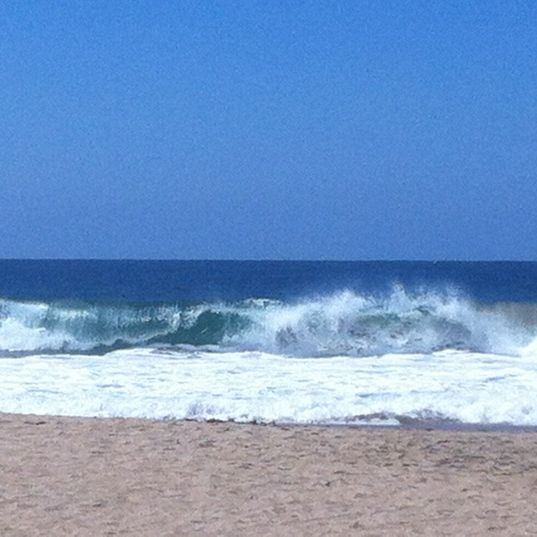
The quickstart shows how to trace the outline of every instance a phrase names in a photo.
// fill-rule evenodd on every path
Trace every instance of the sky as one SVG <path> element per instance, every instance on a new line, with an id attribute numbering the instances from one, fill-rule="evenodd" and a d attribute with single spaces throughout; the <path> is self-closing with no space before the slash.
<path id="1" fill-rule="evenodd" d="M 537 3 L 517 1 L 303 1 L 63 1 L 4 1 L 0 6 L 0 258 L 317 259 L 488 259 L 537 260 Z"/>

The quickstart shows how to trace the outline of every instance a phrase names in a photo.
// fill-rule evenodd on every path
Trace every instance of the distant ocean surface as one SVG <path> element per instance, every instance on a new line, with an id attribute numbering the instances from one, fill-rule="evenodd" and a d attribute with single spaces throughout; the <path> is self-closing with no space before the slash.
<path id="1" fill-rule="evenodd" d="M 433 422 L 537 426 L 537 262 L 355 262 L 219 261 L 61 261 L 1 260 L 0 265 L 0 412 L 93 416 L 124 416 L 179 419 L 210 419 L 255 422 L 342 424 L 389 424 Z"/>

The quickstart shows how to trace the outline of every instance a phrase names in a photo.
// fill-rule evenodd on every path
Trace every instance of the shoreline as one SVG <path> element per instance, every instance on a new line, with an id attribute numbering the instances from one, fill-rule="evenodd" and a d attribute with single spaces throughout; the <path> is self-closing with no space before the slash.
<path id="1" fill-rule="evenodd" d="M 94 420 L 113 421 L 117 420 L 136 421 L 151 423 L 182 423 L 205 424 L 226 424 L 234 426 L 270 427 L 281 428 L 314 428 L 363 430 L 401 430 L 434 432 L 432 431 L 487 433 L 537 433 L 537 425 L 515 425 L 503 423 L 463 423 L 453 420 L 441 420 L 437 419 L 423 420 L 404 417 L 394 419 L 401 420 L 399 424 L 367 423 L 313 423 L 244 421 L 210 419 L 168 418 L 155 418 L 124 416 L 87 416 L 23 413 L 0 412 L 0 424 L 4 415 L 41 420 L 53 419 L 78 420 Z"/>
<path id="2" fill-rule="evenodd" d="M 484 431 L 374 426 L 364 427 L 237 424 L 227 422 L 165 421 L 130 418 L 83 418 L 40 415 L 0 414 L 0 462 L 3 478 L 0 484 L 0 535 L 7 537 L 89 535 L 265 535 L 269 536 L 294 535 L 520 535 L 537 533 L 537 522 L 533 515 L 537 501 L 537 431 Z"/>

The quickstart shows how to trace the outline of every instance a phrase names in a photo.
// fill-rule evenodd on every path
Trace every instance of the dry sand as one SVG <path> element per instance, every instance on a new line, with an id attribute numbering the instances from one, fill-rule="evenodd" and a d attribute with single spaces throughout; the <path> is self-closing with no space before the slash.
<path id="1" fill-rule="evenodd" d="M 537 433 L 444 431 L 261 426 L 218 423 L 158 422 L 130 419 L 86 419 L 5 415 L 0 415 L 0 533 L 1 537 L 130 535 L 135 536 L 206 536 L 437 535 L 537 535 Z"/>

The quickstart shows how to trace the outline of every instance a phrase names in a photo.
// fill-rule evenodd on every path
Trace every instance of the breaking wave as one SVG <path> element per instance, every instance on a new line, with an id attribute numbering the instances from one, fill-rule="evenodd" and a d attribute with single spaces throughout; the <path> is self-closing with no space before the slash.
<path id="1" fill-rule="evenodd" d="M 537 305 L 504 303 L 484 306 L 453 292 L 429 292 L 411 293 L 401 287 L 396 287 L 389 293 L 381 296 L 360 294 L 347 290 L 326 296 L 304 299 L 292 303 L 258 298 L 233 303 L 167 304 L 140 305 L 49 302 L 30 302 L 0 299 L 0 351 L 4 353 L 61 352 L 106 352 L 113 349 L 147 346 L 195 347 L 218 350 L 253 350 L 295 356 L 330 356 L 335 355 L 370 356 L 391 353 L 428 353 L 448 349 L 504 354 L 516 354 L 532 343 L 537 335 Z"/>

